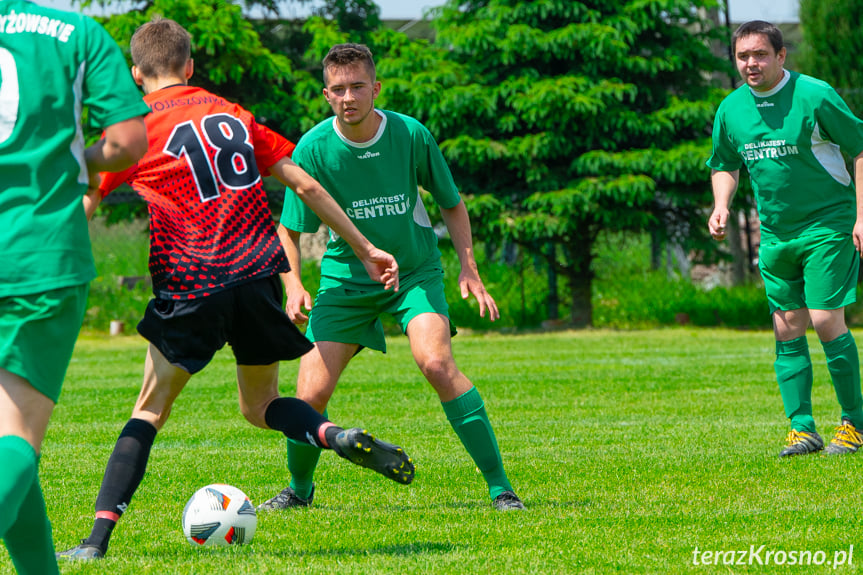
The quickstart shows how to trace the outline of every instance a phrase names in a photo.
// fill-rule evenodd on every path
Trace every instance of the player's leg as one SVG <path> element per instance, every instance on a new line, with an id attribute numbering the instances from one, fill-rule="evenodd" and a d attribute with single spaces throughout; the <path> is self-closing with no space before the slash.
<path id="1" fill-rule="evenodd" d="M 859 257 L 849 236 L 834 234 L 814 241 L 807 263 L 806 276 L 806 297 L 815 330 L 819 336 L 841 411 L 840 423 L 825 452 L 829 454 L 853 453 L 863 445 L 863 396 L 861 390 L 859 357 L 856 343 L 845 322 L 844 307 L 856 301 L 856 286 L 859 268 Z"/>
<path id="2" fill-rule="evenodd" d="M 316 343 L 314 348 L 301 358 L 297 382 L 297 398 L 304 400 L 327 418 L 326 406 L 334 391 L 341 374 L 359 346 L 325 341 Z M 311 504 L 314 492 L 314 475 L 320 456 L 321 448 L 287 438 L 287 463 L 291 479 L 290 484 L 278 494 L 260 505 L 258 509 L 269 510 L 307 506 Z"/>
<path id="3" fill-rule="evenodd" d="M 277 275 L 236 288 L 233 292 L 238 312 L 234 318 L 229 339 L 237 361 L 241 409 L 248 420 L 255 425 L 280 431 L 289 439 L 289 446 L 301 445 L 312 451 L 314 459 L 308 471 L 309 485 L 320 446 L 331 448 L 341 456 L 357 464 L 374 470 L 400 483 L 409 484 L 413 477 L 413 465 L 401 448 L 375 440 L 372 436 L 360 429 L 343 430 L 329 422 L 322 414 L 341 372 L 357 349 L 356 345 L 337 344 L 349 351 L 339 355 L 344 359 L 326 365 L 332 369 L 322 388 L 315 379 L 317 393 L 310 394 L 321 408 L 317 409 L 301 399 L 278 397 L 277 360 L 288 360 L 302 356 L 300 373 L 306 373 L 302 362 L 317 350 L 289 319 L 282 308 L 282 287 Z M 278 501 L 284 499 L 281 494 L 263 504 L 262 509 L 279 508 Z M 342 325 L 348 324 L 343 310 L 340 315 Z M 309 332 L 313 327 L 315 319 L 310 321 Z M 310 491 L 305 503 L 312 498 Z"/>
<path id="4" fill-rule="evenodd" d="M 3 538 L 18 575 L 42 575 L 59 574 L 59 571 L 53 545 L 51 524 L 47 516 L 47 512 L 39 480 L 38 473 L 20 505 L 18 517 Z"/>
<path id="5" fill-rule="evenodd" d="M 768 240 L 759 248 L 759 266 L 773 320 L 776 350 L 774 368 L 786 415 L 792 424 L 786 440 L 787 446 L 781 451 L 780 456 L 805 454 L 823 449 L 823 443 L 816 430 L 811 406 L 812 366 L 806 332 L 810 319 L 804 296 L 803 262 L 805 255 L 805 242 L 797 240 L 791 241 Z"/>
<path id="6" fill-rule="evenodd" d="M 4 541 L 18 573 L 58 573 L 51 530 L 38 477 L 38 465 L 40 449 L 52 411 L 59 397 L 68 364 L 71 358 L 86 306 L 88 285 L 80 285 L 24 296 L 0 298 L 0 462 L 0 536 Z"/>
<path id="7" fill-rule="evenodd" d="M 824 452 L 832 455 L 856 452 L 863 444 L 863 397 L 861 391 L 859 356 L 855 340 L 844 321 L 844 307 L 837 310 L 811 310 L 813 322 L 825 353 L 828 370 L 831 376 L 836 396 L 841 408 L 840 424 L 835 428 L 834 436 Z"/>
<path id="8" fill-rule="evenodd" d="M 816 431 L 812 410 L 811 395 L 813 380 L 813 373 L 808 342 L 805 333 L 810 320 L 807 308 L 792 310 L 776 310 L 773 315 L 776 344 L 776 355 L 774 366 L 778 385 L 782 398 L 786 417 L 790 420 L 791 428 L 786 439 L 786 447 L 780 452 L 780 456 L 801 455 L 821 450 L 823 446 L 823 441 Z"/>
<path id="9" fill-rule="evenodd" d="M 414 470 L 412 463 L 400 447 L 381 442 L 360 428 L 345 430 L 329 421 L 305 401 L 294 397 L 278 397 L 278 363 L 265 366 L 255 365 L 237 365 L 241 411 L 249 422 L 259 427 L 280 431 L 287 437 L 297 442 L 302 442 L 312 446 L 332 449 L 340 456 L 358 465 L 374 470 L 399 483 L 407 484 L 412 481 Z"/>
<path id="10" fill-rule="evenodd" d="M 90 535 L 77 546 L 57 555 L 73 559 L 97 559 L 105 556 L 114 529 L 120 518 L 127 509 L 133 496 L 144 477 L 151 449 L 157 433 L 164 425 L 169 417 L 172 405 L 191 377 L 189 372 L 170 363 L 153 343 L 150 343 L 145 362 L 143 384 L 131 416 L 121 432 L 110 455 L 96 501 L 94 522 Z"/>
<path id="11" fill-rule="evenodd" d="M 0 509 L 4 510 L 0 517 L 0 539 L 4 536 L 18 515 L 18 510 L 31 485 L 37 478 L 39 451 L 54 405 L 53 401 L 33 388 L 25 379 L 0 367 L 0 461 L 4 462 L 3 471 L 0 475 Z"/>
<path id="12" fill-rule="evenodd" d="M 515 494 L 505 472 L 496 438 L 479 392 L 467 377 L 457 368 L 452 353 L 449 319 L 445 316 L 437 313 L 423 313 L 412 318 L 407 327 L 407 333 L 414 358 L 423 374 L 437 392 L 447 418 L 457 435 L 483 475 L 488 485 L 490 495 L 497 509 L 519 509 L 524 507 Z"/>
<path id="13" fill-rule="evenodd" d="M 0 459 L 3 463 L 3 471 L 0 475 L 0 506 L 4 511 L 0 516 L 0 537 L 5 543 L 17 572 L 21 574 L 59 573 L 55 557 L 50 523 L 48 519 L 38 477 L 39 450 L 55 403 L 33 388 L 25 379 L 0 368 Z"/>
<path id="14" fill-rule="evenodd" d="M 304 372 L 302 363 L 314 349 L 308 338 L 303 336 L 288 318 L 282 307 L 282 287 L 277 277 L 251 283 L 247 290 L 255 289 L 257 293 L 248 295 L 247 304 L 257 304 L 246 315 L 256 320 L 254 324 L 247 325 L 252 335 L 247 339 L 254 344 L 247 358 L 242 350 L 247 343 L 243 337 L 238 343 L 241 354 L 238 358 L 238 364 L 266 364 L 276 360 L 293 359 L 301 356 L 300 375 Z M 307 506 L 311 503 L 313 490 L 313 475 L 321 450 L 316 446 L 286 438 L 288 455 L 288 469 L 293 474 L 292 485 L 259 506 L 260 511 L 299 506 Z M 265 336 L 264 345 L 258 345 L 257 340 L 261 335 Z M 271 398 L 264 396 L 264 409 L 268 406 Z M 236 328 L 240 331 L 247 322 L 241 322 Z M 267 334 L 261 334 L 261 325 L 266 326 Z M 318 411 L 324 413 L 326 401 Z M 306 334 L 311 336 L 311 324 Z M 277 392 L 273 392 L 273 397 L 278 396 Z"/>

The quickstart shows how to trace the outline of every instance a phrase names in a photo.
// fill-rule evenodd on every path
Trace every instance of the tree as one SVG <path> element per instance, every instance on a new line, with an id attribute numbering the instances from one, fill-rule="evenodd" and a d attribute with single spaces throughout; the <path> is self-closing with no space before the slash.
<path id="1" fill-rule="evenodd" d="M 436 46 L 408 41 L 393 34 L 376 37 L 389 55 L 378 66 L 387 83 L 380 99 L 394 108 L 418 116 L 439 140 L 468 203 L 477 236 L 492 242 L 512 241 L 542 258 L 566 280 L 571 292 L 570 321 L 577 325 L 590 325 L 593 245 L 601 230 L 658 230 L 692 247 L 705 237 L 705 208 L 710 204 L 709 177 L 704 163 L 710 153 L 709 132 L 715 108 L 724 93 L 712 85 L 709 74 L 728 65 L 709 50 L 709 41 L 720 36 L 704 10 L 717 6 L 712 0 L 535 0 L 451 0 L 435 12 Z"/>
<path id="2" fill-rule="evenodd" d="M 103 25 L 128 56 L 130 38 L 137 28 L 157 15 L 173 19 L 186 28 L 192 36 L 192 55 L 195 65 L 195 74 L 189 83 L 212 91 L 230 101 L 238 102 L 255 114 L 258 121 L 284 134 L 297 138 L 302 133 L 305 109 L 293 95 L 296 78 L 292 63 L 285 55 L 274 52 L 263 45 L 257 32 L 243 14 L 241 5 L 223 0 L 154 0 L 142 4 L 140 9 L 114 15 L 103 20 Z M 130 203 L 120 194 L 113 194 L 98 208 L 109 223 L 146 216 L 145 206 L 142 202 Z M 89 130 L 88 139 L 98 138 L 98 132 Z M 100 3 L 110 5 L 113 0 Z"/>
<path id="3" fill-rule="evenodd" d="M 358 40 L 363 42 L 367 40 L 369 34 L 381 25 L 380 10 L 376 3 L 371 0 L 325 0 L 324 5 L 315 12 L 319 15 L 334 20 L 340 30 L 344 32 L 353 33 L 359 36 Z"/>
<path id="4" fill-rule="evenodd" d="M 863 113 L 863 72 L 858 61 L 858 56 L 863 50 L 863 37 L 857 28 L 863 15 L 863 2 L 856 0 L 801 0 L 799 13 L 803 36 L 803 41 L 798 55 L 801 71 L 816 76 L 832 85 L 842 96 L 852 110 L 859 116 Z"/>
<path id="5" fill-rule="evenodd" d="M 289 59 L 266 48 L 261 42 L 258 34 L 243 14 L 241 5 L 221 0 L 152 0 L 145 9 L 112 16 L 105 23 L 105 27 L 127 53 L 129 40 L 137 28 L 157 15 L 175 20 L 190 32 L 192 39 L 192 56 L 195 62 L 195 75 L 190 83 L 213 91 L 231 101 L 239 102 L 255 114 L 260 121 L 284 133 L 295 133 L 299 131 L 299 116 L 304 110 L 297 105 L 291 93 L 294 79 L 294 70 Z"/>

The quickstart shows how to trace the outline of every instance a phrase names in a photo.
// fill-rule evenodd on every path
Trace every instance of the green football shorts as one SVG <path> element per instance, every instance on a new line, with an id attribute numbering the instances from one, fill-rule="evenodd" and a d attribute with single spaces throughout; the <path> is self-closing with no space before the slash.
<path id="1" fill-rule="evenodd" d="M 0 367 L 25 379 L 36 389 L 56 403 L 59 398 L 63 382 L 84 317 L 89 287 L 89 283 L 32 294 L 0 298 Z"/>
<path id="2" fill-rule="evenodd" d="M 759 251 L 759 266 L 764 282 L 771 314 L 777 310 L 790 310 L 804 308 L 823 310 L 834 310 L 856 302 L 856 287 L 860 257 L 855 249 L 851 234 L 835 234 L 802 237 L 783 241 L 773 239 L 761 244 Z"/>
<path id="3" fill-rule="evenodd" d="M 380 316 L 385 313 L 391 314 L 405 333 L 412 318 L 424 313 L 437 313 L 448 317 L 448 305 L 445 298 L 443 282 L 443 271 L 439 268 L 425 268 L 400 278 L 400 291 L 384 290 L 382 286 L 363 286 L 327 285 L 323 282 L 309 316 L 309 324 L 305 335 L 311 341 L 329 341 L 352 344 L 386 352 L 386 342 Z M 454 330 L 450 322 L 452 334 Z"/>

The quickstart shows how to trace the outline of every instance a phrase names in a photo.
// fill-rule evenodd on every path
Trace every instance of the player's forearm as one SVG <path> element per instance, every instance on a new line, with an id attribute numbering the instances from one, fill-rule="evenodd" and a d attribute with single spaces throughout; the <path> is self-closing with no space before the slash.
<path id="1" fill-rule="evenodd" d="M 711 175 L 711 179 L 715 208 L 723 209 L 727 210 L 730 206 L 737 189 L 739 178 L 739 170 L 731 171 L 733 172 L 713 170 Z"/>
<path id="2" fill-rule="evenodd" d="M 312 209 L 324 223 L 350 245 L 356 255 L 362 259 L 369 253 L 373 246 L 369 241 L 356 227 L 343 210 L 329 194 L 319 184 L 315 183 L 316 185 L 304 190 L 296 190 L 299 198 Z"/>
<path id="3" fill-rule="evenodd" d="M 301 268 L 300 233 L 289 230 L 284 226 L 279 224 L 277 231 L 279 239 L 288 260 L 290 268 L 290 272 L 279 274 L 285 288 L 286 292 L 296 288 L 302 289 Z"/>
<path id="4" fill-rule="evenodd" d="M 472 238 L 471 226 L 468 214 L 463 199 L 459 204 L 452 208 L 441 208 L 441 212 L 442 218 L 447 228 L 461 265 L 462 272 L 469 272 L 478 276 L 478 269 L 475 259 Z"/>
<path id="5" fill-rule="evenodd" d="M 83 203 L 86 216 L 88 220 L 92 219 L 93 215 L 100 204 L 102 199 L 102 194 L 98 187 L 94 188 L 88 188 L 87 192 L 83 198 Z"/>
<path id="6" fill-rule="evenodd" d="M 321 221 L 334 231 L 351 246 L 357 256 L 362 258 L 368 255 L 373 246 L 359 231 L 347 216 L 345 212 L 325 189 L 313 178 L 288 158 L 283 158 L 270 168 L 270 172 L 278 179 L 296 193 L 299 198 L 317 214 Z"/>
<path id="7" fill-rule="evenodd" d="M 146 153 L 148 145 L 146 127 L 142 118 L 138 117 L 115 124 L 107 128 L 103 137 L 85 150 L 85 160 L 89 171 L 97 172 L 118 172 L 130 167 Z"/>

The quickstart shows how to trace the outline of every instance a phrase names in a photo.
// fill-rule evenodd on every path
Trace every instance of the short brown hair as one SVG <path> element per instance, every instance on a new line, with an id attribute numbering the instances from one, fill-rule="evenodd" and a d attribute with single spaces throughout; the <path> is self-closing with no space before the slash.
<path id="1" fill-rule="evenodd" d="M 155 77 L 175 75 L 182 75 L 186 64 L 191 59 L 191 36 L 182 26 L 173 20 L 158 17 L 140 26 L 133 35 L 130 42 L 131 55 L 134 64 L 145 77 Z"/>
<path id="2" fill-rule="evenodd" d="M 327 79 L 327 69 L 330 67 L 347 67 L 359 63 L 363 65 L 370 75 L 373 82 L 376 80 L 376 70 L 372 54 L 368 47 L 362 44 L 352 43 L 334 45 L 322 61 L 324 82 L 326 85 Z"/>
<path id="3" fill-rule="evenodd" d="M 732 37 L 731 44 L 733 53 L 736 53 L 736 43 L 739 39 L 756 34 L 761 34 L 767 37 L 777 55 L 784 46 L 784 41 L 782 33 L 776 26 L 768 22 L 760 20 L 753 20 L 740 25 L 734 33 Z"/>

